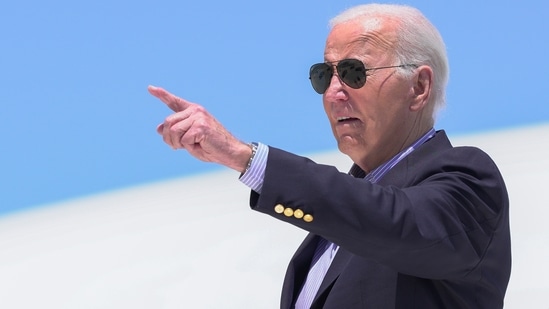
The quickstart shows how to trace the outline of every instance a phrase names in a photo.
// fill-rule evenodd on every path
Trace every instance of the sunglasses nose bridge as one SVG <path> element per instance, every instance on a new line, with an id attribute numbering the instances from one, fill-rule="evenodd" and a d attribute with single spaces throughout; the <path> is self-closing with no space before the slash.
<path id="1" fill-rule="evenodd" d="M 338 71 L 336 66 L 334 64 L 333 69 L 333 74 L 331 78 L 329 86 L 327 90 L 328 91 L 332 86 L 337 89 L 341 89 L 342 87 L 345 83 L 342 79 Z"/>
<path id="2" fill-rule="evenodd" d="M 335 67 L 329 83 L 324 93 L 325 94 L 336 93 L 340 91 L 343 87 L 344 83 L 341 78 L 339 74 L 335 69 Z"/>

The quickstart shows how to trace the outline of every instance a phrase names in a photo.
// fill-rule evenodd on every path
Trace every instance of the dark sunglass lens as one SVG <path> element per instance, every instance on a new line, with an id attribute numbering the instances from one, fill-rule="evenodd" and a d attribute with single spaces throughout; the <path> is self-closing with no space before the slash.
<path id="1" fill-rule="evenodd" d="M 340 78 L 346 84 L 350 87 L 356 89 L 360 88 L 365 85 L 366 79 L 366 74 L 364 65 L 361 61 L 353 59 L 347 59 L 339 62 L 337 66 L 337 70 Z"/>
<path id="2" fill-rule="evenodd" d="M 333 73 L 332 67 L 325 63 L 320 63 L 313 65 L 310 69 L 309 77 L 313 88 L 318 94 L 323 94 L 329 86 Z"/>

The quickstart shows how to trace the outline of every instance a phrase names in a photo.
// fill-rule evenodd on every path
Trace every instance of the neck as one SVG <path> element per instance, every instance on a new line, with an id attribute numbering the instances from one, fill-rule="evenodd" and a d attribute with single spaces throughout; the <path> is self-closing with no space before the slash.
<path id="1" fill-rule="evenodd" d="M 419 139 L 424 135 L 433 127 L 432 122 L 425 122 L 425 125 L 421 126 L 415 126 L 410 129 L 405 137 L 395 142 L 391 150 L 386 151 L 384 154 L 378 152 L 374 155 L 378 158 L 368 157 L 364 157 L 361 161 L 355 162 L 364 172 L 368 173 L 375 169 L 389 160 L 399 153 L 408 148 L 415 142 Z"/>

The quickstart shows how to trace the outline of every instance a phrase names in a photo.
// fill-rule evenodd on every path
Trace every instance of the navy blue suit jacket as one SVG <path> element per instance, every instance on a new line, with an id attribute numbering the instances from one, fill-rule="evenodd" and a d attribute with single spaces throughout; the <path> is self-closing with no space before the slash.
<path id="1" fill-rule="evenodd" d="M 311 232 L 290 261 L 282 291 L 281 308 L 292 308 L 306 276 L 319 235 L 341 246 L 313 302 L 312 308 L 415 308 L 420 309 L 439 308 L 501 308 L 510 275 L 511 263 L 508 198 L 504 182 L 494 162 L 481 150 L 471 147 L 453 147 L 443 131 L 439 131 L 433 138 L 421 146 L 394 167 L 376 184 L 340 172 L 333 167 L 317 164 L 310 160 L 270 147 L 262 193 L 251 192 L 251 208 Z M 312 222 L 278 213 L 274 209 L 277 204 L 295 210 L 299 209 L 313 217 Z"/>

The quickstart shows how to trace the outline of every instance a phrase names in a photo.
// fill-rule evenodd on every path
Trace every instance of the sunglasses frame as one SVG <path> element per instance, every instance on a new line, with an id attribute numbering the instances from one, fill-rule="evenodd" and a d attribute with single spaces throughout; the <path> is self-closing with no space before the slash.
<path id="1" fill-rule="evenodd" d="M 370 68 L 366 68 L 363 62 L 357 59 L 347 58 L 338 61 L 318 63 L 311 65 L 309 72 L 309 77 L 312 87 L 317 93 L 322 94 L 329 88 L 334 72 L 333 67 L 335 66 L 339 80 L 346 85 L 354 89 L 358 89 L 364 86 L 368 75 L 367 72 L 370 71 L 391 68 L 412 67 L 417 68 L 417 64 L 405 64 Z M 347 71 L 349 67 L 356 72 L 360 72 L 360 75 L 349 75 Z M 322 74 L 315 83 L 313 76 L 317 76 Z M 348 76 L 355 77 L 356 80 L 349 80 Z M 323 75 L 327 77 L 323 83 L 322 81 Z M 321 72 L 319 72 L 320 69 L 325 69 Z M 341 67 L 342 64 L 347 67 Z"/>

